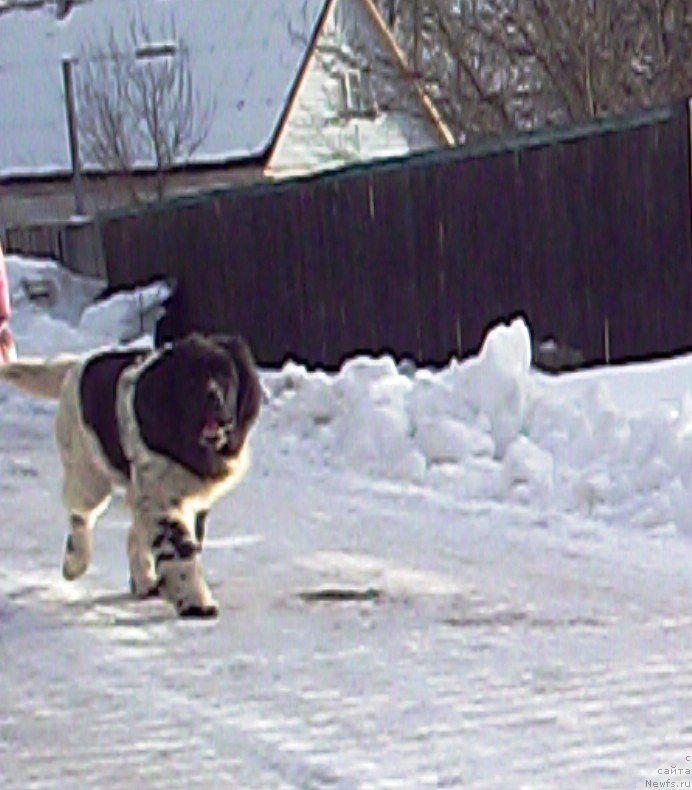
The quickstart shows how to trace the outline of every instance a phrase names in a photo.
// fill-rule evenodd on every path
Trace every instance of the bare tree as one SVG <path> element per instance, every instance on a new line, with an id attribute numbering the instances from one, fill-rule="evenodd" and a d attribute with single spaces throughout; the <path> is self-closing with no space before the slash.
<path id="1" fill-rule="evenodd" d="M 484 135 L 577 120 L 648 106 L 692 93 L 692 7 L 688 0 L 420 0 L 395 3 L 390 0 L 377 0 L 411 61 L 420 63 L 420 75 L 460 142 Z"/>
<path id="2" fill-rule="evenodd" d="M 172 18 L 163 23 L 155 35 L 142 16 L 131 19 L 124 40 L 120 40 L 112 26 L 105 41 L 94 40 L 81 50 L 79 61 L 79 132 L 85 159 L 105 171 L 132 174 L 136 171 L 153 170 L 156 175 L 156 194 L 160 199 L 165 193 L 167 177 L 173 167 L 187 163 L 208 136 L 215 109 L 213 99 L 204 99 L 194 83 L 189 52 L 184 40 L 178 35 Z M 132 181 L 132 197 L 138 201 L 142 197 Z"/>

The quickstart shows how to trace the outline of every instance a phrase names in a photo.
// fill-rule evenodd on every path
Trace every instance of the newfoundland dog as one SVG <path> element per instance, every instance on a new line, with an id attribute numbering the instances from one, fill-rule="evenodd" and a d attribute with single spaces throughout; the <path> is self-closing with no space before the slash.
<path id="1" fill-rule="evenodd" d="M 248 345 L 239 337 L 193 334 L 155 351 L 121 350 L 98 352 L 86 358 L 60 357 L 53 360 L 25 360 L 0 367 L 0 377 L 37 396 L 59 399 L 56 423 L 56 438 L 64 470 L 63 500 L 69 513 L 69 528 L 62 569 L 65 579 L 74 580 L 85 572 L 91 559 L 93 527 L 97 518 L 107 505 L 114 487 L 123 486 L 133 515 L 127 545 L 132 591 L 141 598 L 157 593 L 172 603 L 181 617 L 214 617 L 219 609 L 205 580 L 200 559 L 209 507 L 239 481 L 249 464 L 248 435 L 260 412 L 261 388 Z"/>

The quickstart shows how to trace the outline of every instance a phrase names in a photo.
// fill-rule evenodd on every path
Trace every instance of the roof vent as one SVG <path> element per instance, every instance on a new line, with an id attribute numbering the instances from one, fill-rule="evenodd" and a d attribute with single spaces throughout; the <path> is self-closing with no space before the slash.
<path id="1" fill-rule="evenodd" d="M 135 54 L 137 60 L 146 60 L 158 58 L 175 57 L 178 51 L 178 47 L 176 41 L 161 41 L 159 42 L 149 42 L 136 47 Z"/>

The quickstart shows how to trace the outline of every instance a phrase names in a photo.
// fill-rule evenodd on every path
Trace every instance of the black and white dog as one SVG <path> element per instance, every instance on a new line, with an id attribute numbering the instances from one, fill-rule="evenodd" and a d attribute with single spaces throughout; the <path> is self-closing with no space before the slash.
<path id="1" fill-rule="evenodd" d="M 86 358 L 62 357 L 52 360 L 26 360 L 0 367 L 0 377 L 37 396 L 59 399 L 56 423 L 56 438 L 64 470 L 63 500 L 69 512 L 70 525 L 62 568 L 65 579 L 74 580 L 85 572 L 91 559 L 93 526 L 107 505 L 114 487 L 123 486 L 134 517 L 126 545 L 134 594 L 144 597 L 157 592 L 171 602 L 183 617 L 214 617 L 219 610 L 205 580 L 200 559 L 209 507 L 239 481 L 249 464 L 248 435 L 260 412 L 261 388 L 249 347 L 240 337 L 191 335 L 154 352 L 131 350 L 98 352 Z"/>

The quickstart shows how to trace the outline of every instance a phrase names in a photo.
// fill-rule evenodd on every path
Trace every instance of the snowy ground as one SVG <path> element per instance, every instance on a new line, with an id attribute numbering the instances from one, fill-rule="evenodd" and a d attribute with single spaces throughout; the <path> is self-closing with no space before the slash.
<path id="1" fill-rule="evenodd" d="M 334 377 L 292 366 L 262 375 L 269 399 L 253 439 L 254 465 L 241 487 L 213 511 L 204 561 L 222 611 L 214 624 L 179 622 L 161 601 L 135 602 L 126 594 L 125 507 L 117 500 L 99 523 L 94 564 L 87 576 L 70 586 L 58 574 L 66 521 L 59 501 L 60 471 L 52 440 L 53 405 L 31 401 L 0 385 L 0 787 L 12 788 L 70 787 L 389 788 L 692 788 L 692 358 L 549 379 L 531 370 L 529 330 L 517 323 L 491 332 L 479 357 L 438 372 L 399 372 L 391 359 L 353 359 Z M 35 354 L 93 347 L 137 334 L 137 306 L 153 294 L 117 299 L 79 315 L 97 288 L 10 257 L 20 353 Z M 50 277 L 60 298 L 51 311 L 30 306 L 19 281 L 26 277 Z"/>

